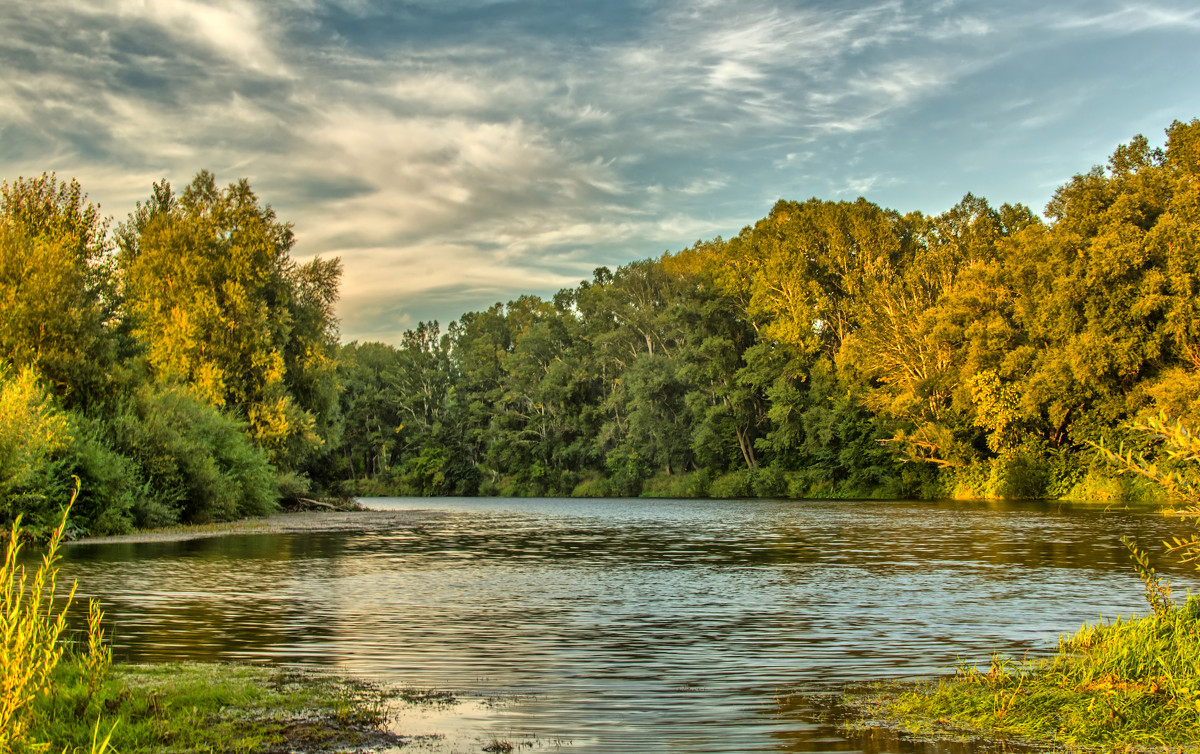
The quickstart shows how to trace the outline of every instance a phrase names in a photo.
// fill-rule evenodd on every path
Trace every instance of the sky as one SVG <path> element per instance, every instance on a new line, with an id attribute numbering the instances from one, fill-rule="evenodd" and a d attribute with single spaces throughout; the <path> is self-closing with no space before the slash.
<path id="1" fill-rule="evenodd" d="M 779 2 L 703 0 L 556 2 L 545 0 L 219 0 L 0 0 L 0 178 L 51 173 L 74 179 L 118 224 L 164 178 L 180 189 L 205 168 L 223 185 L 243 178 L 296 232 L 295 260 L 339 256 L 344 268 L 339 314 L 343 340 L 395 342 L 422 319 L 442 322 L 529 293 L 546 296 L 591 277 L 593 271 L 732 235 L 764 216 L 778 199 L 866 199 L 903 212 L 941 213 L 972 191 L 996 204 L 1021 202 L 1041 212 L 1057 185 L 1105 160 L 1117 145 L 1140 133 L 1159 145 L 1170 122 L 1200 118 L 1200 11 L 1194 0 Z"/>

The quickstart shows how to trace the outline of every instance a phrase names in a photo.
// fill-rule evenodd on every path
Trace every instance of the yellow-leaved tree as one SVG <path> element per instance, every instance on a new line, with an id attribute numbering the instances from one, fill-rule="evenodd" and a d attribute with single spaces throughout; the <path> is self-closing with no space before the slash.
<path id="1" fill-rule="evenodd" d="M 133 335 L 142 345 L 151 370 L 159 379 L 176 379 L 187 383 L 212 404 L 244 418 L 256 443 L 267 451 L 274 465 L 286 470 L 299 468 L 328 431 L 335 404 L 334 363 L 337 335 L 333 310 L 340 273 L 339 261 L 317 259 L 300 266 L 288 256 L 295 240 L 289 223 L 279 222 L 272 208 L 261 204 L 245 179 L 220 190 L 212 174 L 202 171 L 178 196 L 165 181 L 154 185 L 152 196 L 119 231 L 119 276 Z"/>

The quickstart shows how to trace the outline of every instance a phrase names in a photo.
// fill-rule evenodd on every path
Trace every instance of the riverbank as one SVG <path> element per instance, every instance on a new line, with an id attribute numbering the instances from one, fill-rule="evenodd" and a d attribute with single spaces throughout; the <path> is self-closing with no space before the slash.
<path id="1" fill-rule="evenodd" d="M 153 542 L 177 542 L 205 538 L 245 534 L 273 534 L 384 531 L 416 528 L 431 520 L 444 517 L 444 512 L 420 510 L 384 511 L 363 509 L 348 511 L 305 511 L 283 512 L 264 517 L 208 524 L 182 525 L 141 531 L 120 535 L 80 538 L 64 545 Z"/>
<path id="2" fill-rule="evenodd" d="M 1158 602 L 1154 614 L 1083 626 L 1077 633 L 1061 637 L 1057 650 L 1048 657 L 1021 660 L 995 655 L 986 671 L 963 663 L 953 677 L 933 681 L 884 683 L 848 689 L 839 704 L 854 713 L 847 717 L 860 729 L 887 727 L 920 737 L 1060 748 L 1200 752 L 1200 597 L 1190 597 L 1182 604 Z"/>
<path id="3" fill-rule="evenodd" d="M 101 739 L 111 731 L 110 749 L 125 754 L 170 750 L 273 753 L 346 751 L 367 752 L 391 751 L 422 739 L 397 733 L 391 725 L 400 708 L 413 705 L 452 704 L 455 698 L 447 694 L 415 693 L 322 673 L 245 664 L 172 663 L 160 665 L 115 665 L 95 693 L 70 685 L 60 686 L 57 693 L 43 701 L 34 718 L 44 724 L 30 731 L 29 740 L 49 744 L 51 750 L 89 751 L 96 731 Z"/>

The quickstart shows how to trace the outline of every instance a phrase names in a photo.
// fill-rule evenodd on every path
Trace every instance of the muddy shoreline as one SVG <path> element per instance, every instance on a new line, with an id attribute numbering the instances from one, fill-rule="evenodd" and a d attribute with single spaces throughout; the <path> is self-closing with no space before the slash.
<path id="1" fill-rule="evenodd" d="M 385 531 L 416 528 L 433 520 L 442 518 L 447 514 L 438 511 L 422 510 L 384 511 L 363 509 L 352 511 L 311 511 L 283 512 L 260 518 L 210 524 L 187 525 L 120 535 L 80 538 L 67 545 L 160 542 L 174 542 L 233 535 L 268 533 L 272 534 Z"/>

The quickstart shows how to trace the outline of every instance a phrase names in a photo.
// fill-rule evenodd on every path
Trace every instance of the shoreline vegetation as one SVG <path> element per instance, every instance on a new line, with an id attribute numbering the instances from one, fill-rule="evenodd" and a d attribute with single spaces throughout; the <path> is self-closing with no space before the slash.
<path id="1" fill-rule="evenodd" d="M 55 703 L 41 705 L 37 712 L 44 722 L 28 736 L 31 742 L 48 743 L 52 751 L 105 752 L 93 743 L 95 730 L 108 737 L 108 751 L 124 754 L 175 751 L 261 752 L 271 753 L 392 750 L 413 740 L 389 729 L 390 709 L 399 699 L 401 692 L 330 674 L 236 663 L 179 663 L 136 665 L 117 663 L 86 704 L 76 694 L 67 673 L 59 674 Z"/>
<path id="2" fill-rule="evenodd" d="M 421 322 L 396 344 L 341 342 L 335 311 L 342 267 L 338 259 L 293 260 L 294 232 L 243 180 L 222 187 L 205 171 L 180 191 L 162 180 L 122 223 L 104 219 L 78 183 L 47 174 L 0 185 L 0 524 L 23 514 L 27 531 L 44 538 L 53 527 L 73 475 L 83 480 L 70 537 L 262 517 L 291 501 L 378 495 L 1031 499 L 1122 500 L 1156 495 L 1155 489 L 1114 473 L 1094 446 L 1146 448 L 1129 423 L 1163 412 L 1196 425 L 1200 415 L 1200 120 L 1171 123 L 1161 148 L 1140 135 L 1117 147 L 1106 164 L 1075 176 L 1054 191 L 1041 216 L 1022 204 L 994 206 L 973 194 L 939 215 L 891 210 L 867 201 L 782 200 L 731 239 L 717 238 L 609 270 L 546 298 L 528 294 L 448 323 Z"/>
<path id="3" fill-rule="evenodd" d="M 1060 637 L 1058 648 L 1048 657 L 1019 659 L 996 655 L 986 670 L 963 663 L 953 676 L 921 681 L 880 682 L 847 689 L 837 699 L 847 728 L 888 728 L 915 737 L 1023 745 L 1035 749 L 1060 748 L 1091 750 L 1200 751 L 1200 672 L 1196 669 L 1200 650 L 1200 597 L 1192 596 L 1184 603 L 1159 613 L 1084 625 L 1078 632 Z"/>

